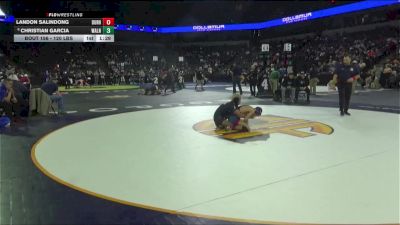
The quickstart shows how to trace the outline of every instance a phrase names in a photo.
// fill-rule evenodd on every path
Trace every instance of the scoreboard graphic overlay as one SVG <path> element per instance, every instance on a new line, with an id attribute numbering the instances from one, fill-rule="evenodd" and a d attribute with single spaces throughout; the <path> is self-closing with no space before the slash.
<path id="1" fill-rule="evenodd" d="M 16 16 L 14 24 L 14 42 L 114 42 L 114 17 L 113 13 L 107 12 L 58 12 L 54 13 L 50 12 L 45 12 L 45 13 L 34 15 L 21 14 Z"/>

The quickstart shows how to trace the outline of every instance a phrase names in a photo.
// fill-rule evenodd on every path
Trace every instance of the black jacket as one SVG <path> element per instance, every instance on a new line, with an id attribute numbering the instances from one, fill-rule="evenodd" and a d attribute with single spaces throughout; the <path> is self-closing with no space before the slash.
<path id="1" fill-rule="evenodd" d="M 299 88 L 302 87 L 307 87 L 309 84 L 309 79 L 307 77 L 301 78 L 300 76 L 298 77 L 297 78 L 295 84 L 295 86 Z"/>
<path id="2" fill-rule="evenodd" d="M 284 87 L 295 87 L 296 80 L 294 79 L 295 78 L 291 79 L 288 77 L 284 77 L 282 83 L 280 84 Z"/>

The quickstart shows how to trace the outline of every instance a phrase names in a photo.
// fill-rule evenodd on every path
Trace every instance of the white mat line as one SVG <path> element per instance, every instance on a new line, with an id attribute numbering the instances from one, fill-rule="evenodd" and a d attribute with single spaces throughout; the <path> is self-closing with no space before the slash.
<path id="1" fill-rule="evenodd" d="M 354 159 L 353 159 L 338 163 L 325 167 L 319 169 L 306 172 L 293 176 L 281 179 L 275 181 L 260 185 L 240 191 L 212 199 L 205 201 L 193 204 L 176 210 L 177 212 L 181 212 L 188 209 L 201 205 L 220 200 L 226 198 L 232 197 L 232 196 L 259 189 L 275 184 L 287 181 L 291 179 L 295 179 L 304 176 L 317 173 L 326 170 L 337 167 L 357 161 L 372 157 L 389 152 L 392 150 L 388 150 L 386 151 L 385 151 L 374 153 Z"/>
<path id="2" fill-rule="evenodd" d="M 204 88 L 209 87 L 229 87 L 233 85 L 214 85 L 210 84 L 212 85 L 203 85 Z M 186 84 L 185 89 L 190 88 L 195 88 L 195 85 L 187 85 Z M 197 86 L 200 87 L 200 85 Z"/>

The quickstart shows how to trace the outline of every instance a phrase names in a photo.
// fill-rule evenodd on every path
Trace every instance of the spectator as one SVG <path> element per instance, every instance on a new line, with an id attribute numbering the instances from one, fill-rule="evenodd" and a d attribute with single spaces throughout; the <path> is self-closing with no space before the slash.
<path id="1" fill-rule="evenodd" d="M 352 67 L 353 65 L 354 70 L 357 70 L 354 72 L 358 75 L 360 75 L 360 71 L 361 73 L 360 68 L 358 62 L 355 60 L 354 59 L 352 63 L 353 63 Z M 356 81 L 358 80 L 354 80 L 352 84 L 352 95 L 356 94 L 355 93 L 356 86 L 358 82 Z"/>
<path id="2" fill-rule="evenodd" d="M 274 97 L 276 97 L 276 92 L 278 88 L 278 83 L 280 74 L 279 71 L 276 70 L 274 66 L 272 69 L 272 71 L 269 78 L 270 84 L 272 91 Z"/>
<path id="3" fill-rule="evenodd" d="M 178 77 L 178 87 L 180 90 L 184 88 L 185 88 L 184 80 L 183 71 L 180 71 Z"/>
<path id="4" fill-rule="evenodd" d="M 196 83 L 195 88 L 196 92 L 198 90 L 197 88 L 199 84 L 201 88 L 201 91 L 204 91 L 203 85 L 204 83 L 204 79 L 202 67 L 200 67 L 199 70 L 195 71 L 195 75 Z"/>
<path id="5" fill-rule="evenodd" d="M 24 85 L 23 85 L 17 77 L 18 76 L 11 76 L 12 83 L 15 97 L 16 97 L 19 107 L 21 114 L 19 115 L 27 117 L 29 113 L 29 94 L 30 90 Z"/>
<path id="6" fill-rule="evenodd" d="M 58 80 L 56 79 L 52 79 L 47 82 L 43 84 L 42 83 L 41 89 L 48 94 L 50 98 L 53 102 L 57 102 L 58 106 L 58 112 L 59 114 L 63 114 L 65 113 L 64 110 L 63 98 L 61 94 L 58 90 L 58 86 L 57 84 Z"/>
<path id="7" fill-rule="evenodd" d="M 282 104 L 286 99 L 286 91 L 289 90 L 290 90 L 290 95 L 289 97 L 292 104 L 294 102 L 295 94 L 296 89 L 294 76 L 293 74 L 289 74 L 289 76 L 285 76 L 282 81 L 281 88 Z"/>
<path id="8" fill-rule="evenodd" d="M 387 88 L 389 88 L 390 78 L 392 74 L 392 73 L 391 65 L 390 64 L 386 64 L 382 74 L 380 83 L 382 87 Z"/>
<path id="9" fill-rule="evenodd" d="M 252 70 L 249 75 L 249 82 L 251 94 L 252 96 L 256 96 L 257 77 L 259 72 L 260 72 L 260 70 L 257 66 L 256 68 L 252 68 Z"/>
<path id="10" fill-rule="evenodd" d="M 298 76 L 295 83 L 296 89 L 295 98 L 295 102 L 297 102 L 299 93 L 301 91 L 305 91 L 307 96 L 307 103 L 311 102 L 310 101 L 310 89 L 308 88 L 309 82 L 308 78 L 305 75 L 304 71 L 302 71 Z"/>
<path id="11" fill-rule="evenodd" d="M 27 89 L 28 90 L 32 89 L 31 88 L 31 84 L 30 79 L 29 80 L 28 74 L 23 74 L 25 75 L 21 75 L 21 78 L 20 76 L 19 80 Z"/>
<path id="12" fill-rule="evenodd" d="M 23 121 L 20 117 L 20 105 L 15 94 L 15 92 L 13 86 L 13 81 L 9 79 L 5 79 L 0 87 L 0 108 L 3 108 L 7 117 L 12 121 L 15 122 L 19 122 Z M 14 121 L 13 119 L 13 112 L 15 116 Z"/>

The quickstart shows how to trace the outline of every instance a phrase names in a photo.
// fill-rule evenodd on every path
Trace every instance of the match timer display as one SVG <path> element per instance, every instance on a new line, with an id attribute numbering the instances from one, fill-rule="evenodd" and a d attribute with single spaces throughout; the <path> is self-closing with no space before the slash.
<path id="1" fill-rule="evenodd" d="M 16 16 L 14 27 L 14 42 L 114 42 L 114 18 L 111 12 L 94 12 L 52 13 L 46 12 L 35 16 L 18 14 Z"/>

